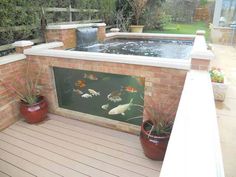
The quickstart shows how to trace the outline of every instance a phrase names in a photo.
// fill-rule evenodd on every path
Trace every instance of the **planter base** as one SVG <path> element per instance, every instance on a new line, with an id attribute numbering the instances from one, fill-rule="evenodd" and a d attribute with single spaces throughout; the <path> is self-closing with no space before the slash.
<path id="1" fill-rule="evenodd" d="M 224 83 L 220 83 L 212 82 L 213 91 L 215 100 L 220 101 L 224 101 L 227 89 L 227 85 Z"/>
<path id="2" fill-rule="evenodd" d="M 22 115 L 26 120 L 27 122 L 31 124 L 40 122 L 44 120 L 45 120 L 46 117 L 48 112 L 48 105 L 44 97 L 42 95 L 40 98 L 41 101 L 38 102 L 33 105 L 29 105 L 22 102 L 20 104 L 20 111 Z"/>
<path id="3" fill-rule="evenodd" d="M 143 31 L 144 26 L 142 25 L 131 25 L 130 27 L 130 31 L 134 33 L 142 33 Z"/>
<path id="4" fill-rule="evenodd" d="M 151 136 L 148 136 L 148 132 L 145 129 L 145 125 L 150 121 L 144 121 L 141 127 L 140 140 L 145 156 L 153 160 L 163 161 L 164 159 L 165 154 L 167 147 L 169 139 L 169 136 L 162 137 L 150 135 Z"/>

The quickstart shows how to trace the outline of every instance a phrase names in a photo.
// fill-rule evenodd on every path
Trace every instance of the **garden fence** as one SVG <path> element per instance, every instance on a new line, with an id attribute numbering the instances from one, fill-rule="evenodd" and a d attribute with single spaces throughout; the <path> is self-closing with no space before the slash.
<path id="1" fill-rule="evenodd" d="M 55 22 L 49 24 L 59 24 L 78 23 L 91 23 L 100 22 L 103 20 L 99 19 L 92 19 L 92 16 L 100 11 L 96 9 L 76 9 L 71 7 L 71 5 L 70 4 L 68 8 L 64 8 L 52 7 L 42 8 L 42 12 L 43 11 L 46 13 L 63 12 L 68 14 L 67 19 L 68 17 L 69 21 L 61 22 Z M 14 32 L 21 31 L 25 29 L 30 30 L 35 30 L 40 31 L 40 25 L 34 24 L 30 25 L 25 25 L 15 26 L 4 28 L 6 27 L 0 27 L 0 33 L 2 32 L 6 32 L 10 30 Z M 0 45 L 0 57 L 6 55 L 10 53 L 16 49 L 11 45 L 13 44 L 7 44 L 3 45 Z M 87 15 L 86 19 L 85 20 L 73 21 L 73 13 L 79 13 L 83 14 L 86 13 Z M 44 40 L 42 36 L 37 37 L 39 38 L 29 39 L 36 44 L 44 42 Z M 52 19 L 48 19 L 49 17 L 47 16 L 47 20 L 50 21 L 52 21 Z M 20 8 L 22 7 L 18 7 L 16 8 Z"/>

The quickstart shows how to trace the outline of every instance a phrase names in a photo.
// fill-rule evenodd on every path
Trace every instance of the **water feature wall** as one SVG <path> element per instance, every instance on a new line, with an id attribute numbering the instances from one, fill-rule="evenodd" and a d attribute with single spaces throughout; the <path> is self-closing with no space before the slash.
<path id="1" fill-rule="evenodd" d="M 76 29 L 79 28 L 92 28 L 96 27 L 97 29 L 97 38 L 99 41 L 103 41 L 105 39 L 105 35 L 106 31 L 105 30 L 106 24 L 104 23 L 90 23 L 88 24 L 74 24 L 56 25 L 48 25 L 47 28 L 45 36 L 46 42 L 53 42 L 58 41 L 63 42 L 64 46 L 62 47 L 65 49 L 74 48 L 77 46 Z"/>
<path id="2" fill-rule="evenodd" d="M 90 27 L 85 27 L 83 28 L 77 28 L 76 31 L 77 46 L 76 47 L 82 50 L 83 50 L 84 47 L 87 46 L 95 44 L 98 42 L 97 36 L 97 32 L 98 30 L 95 26 L 94 28 Z"/>

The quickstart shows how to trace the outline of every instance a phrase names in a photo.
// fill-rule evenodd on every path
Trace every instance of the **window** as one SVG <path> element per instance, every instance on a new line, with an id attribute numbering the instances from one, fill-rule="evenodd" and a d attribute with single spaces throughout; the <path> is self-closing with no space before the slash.
<path id="1" fill-rule="evenodd" d="M 221 15 L 219 21 L 219 26 L 227 27 L 231 25 L 230 24 L 234 23 L 235 25 L 236 21 L 236 0 L 223 0 L 222 2 Z"/>

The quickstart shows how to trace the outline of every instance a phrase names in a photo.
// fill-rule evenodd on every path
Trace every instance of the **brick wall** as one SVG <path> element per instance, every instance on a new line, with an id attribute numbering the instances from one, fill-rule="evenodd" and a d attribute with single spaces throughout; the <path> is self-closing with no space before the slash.
<path id="1" fill-rule="evenodd" d="M 0 82 L 0 131 L 13 123 L 17 120 L 19 119 L 19 111 L 18 104 L 19 100 L 14 93 L 10 91 Z M 21 61 L 14 62 L 12 63 L 1 65 L 0 66 L 0 79 L 8 82 L 14 81 L 15 76 L 23 76 L 23 75 L 25 71 L 25 60 L 21 60 Z"/>
<path id="2" fill-rule="evenodd" d="M 85 70 L 101 72 L 109 73 L 120 74 L 145 77 L 145 95 L 144 100 L 146 105 L 150 101 L 155 104 L 159 104 L 161 102 L 165 102 L 166 100 L 170 100 L 174 103 L 176 103 L 176 100 L 179 101 L 182 91 L 187 71 L 167 68 L 163 68 L 147 66 L 125 64 L 105 62 L 90 61 L 82 60 L 70 59 L 58 58 L 46 57 L 32 56 L 28 56 L 28 59 L 36 65 L 43 67 L 45 70 L 41 79 L 41 83 L 44 89 L 43 93 L 47 98 L 49 105 L 50 112 L 63 115 L 61 116 L 68 116 L 67 114 L 61 113 L 57 111 L 58 106 L 57 105 L 56 91 L 55 89 L 54 80 L 51 68 L 54 66 L 58 67 L 78 69 Z M 177 105 L 175 109 L 177 110 Z"/>
<path id="3" fill-rule="evenodd" d="M 60 41 L 64 43 L 64 47 L 65 49 L 68 48 L 75 48 L 76 46 L 76 30 L 74 29 L 65 29 L 59 30 L 55 29 L 57 30 L 47 30 L 45 35 L 46 39 L 46 42 Z"/>
<path id="4" fill-rule="evenodd" d="M 45 95 L 49 103 L 50 112 L 64 116 L 69 116 L 69 112 L 62 113 L 58 111 L 58 107 L 52 69 L 53 66 L 93 71 L 109 73 L 120 74 L 145 77 L 145 95 L 144 100 L 146 104 L 151 101 L 155 104 L 158 104 L 167 100 L 171 100 L 173 103 L 179 100 L 181 95 L 187 71 L 174 69 L 135 65 L 115 63 L 91 61 L 71 59 L 55 58 L 50 57 L 28 56 L 27 58 L 31 63 L 32 69 L 36 71 L 40 67 L 44 68 L 43 72 L 41 76 L 40 83 L 43 87 L 43 91 L 42 94 Z M 0 131 L 13 123 L 20 118 L 18 105 L 19 99 L 12 92 L 7 89 L 0 83 Z M 8 64 L 0 65 L 0 71 L 1 79 L 7 81 L 14 81 L 15 76 L 23 76 L 25 72 L 26 66 L 25 64 L 26 60 L 20 60 L 22 61 L 13 62 Z M 107 126 L 111 128 L 111 124 Z"/>
<path id="5" fill-rule="evenodd" d="M 76 29 L 49 29 L 51 30 L 47 30 L 45 35 L 46 41 L 47 42 L 49 42 L 60 41 L 64 43 L 64 49 L 71 48 L 75 48 L 77 45 L 76 33 Z M 98 41 L 104 41 L 106 33 L 106 29 L 105 26 L 99 26 L 98 29 L 97 33 L 97 37 Z"/>

